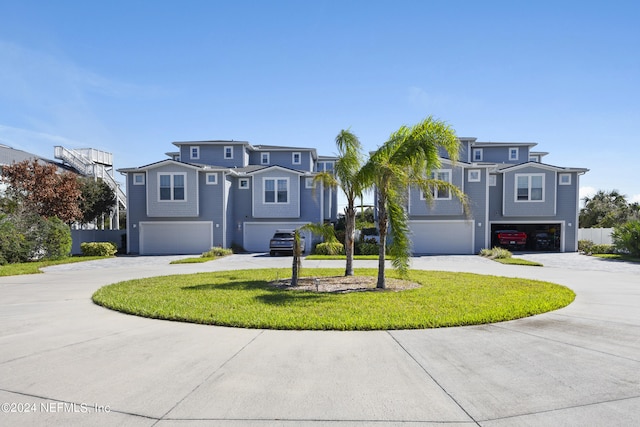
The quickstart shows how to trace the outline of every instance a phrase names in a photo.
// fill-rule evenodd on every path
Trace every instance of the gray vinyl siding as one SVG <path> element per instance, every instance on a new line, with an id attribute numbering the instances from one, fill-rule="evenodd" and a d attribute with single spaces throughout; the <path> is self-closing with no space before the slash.
<path id="1" fill-rule="evenodd" d="M 411 187 L 409 191 L 409 215 L 413 218 L 423 216 L 429 217 L 434 216 L 450 216 L 463 215 L 463 208 L 461 202 L 451 194 L 451 199 L 438 199 L 434 200 L 430 203 L 421 198 L 421 190 L 416 187 Z M 464 169 L 457 167 L 453 168 L 444 164 L 441 170 L 451 170 L 451 183 L 459 188 L 463 189 L 463 181 Z"/>
<path id="2" fill-rule="evenodd" d="M 147 216 L 152 217 L 167 217 L 171 218 L 182 217 L 198 217 L 198 172 L 192 168 L 188 168 L 173 164 L 169 164 L 148 170 L 146 178 L 147 190 Z M 182 173 L 186 174 L 185 185 L 185 200 L 159 201 L 159 175 L 163 173 Z"/>
<path id="3" fill-rule="evenodd" d="M 280 169 L 276 169 L 254 174 L 253 177 L 252 197 L 253 211 L 253 217 L 258 218 L 298 218 L 300 215 L 300 178 L 299 174 L 287 172 Z M 287 203 L 264 203 L 264 178 L 288 178 L 288 199 Z"/>
<path id="4" fill-rule="evenodd" d="M 199 219 L 213 222 L 213 242 L 214 246 L 223 246 L 224 238 L 223 234 L 224 228 L 224 183 L 222 172 L 217 172 L 217 184 L 206 184 L 206 173 L 201 172 L 199 175 L 199 188 L 200 212 Z"/>
<path id="5" fill-rule="evenodd" d="M 249 154 L 249 164 L 254 165 L 261 165 L 261 158 L 263 153 L 269 153 L 269 161 L 268 165 L 276 165 L 292 169 L 306 171 L 313 171 L 313 163 L 312 156 L 310 151 L 292 149 L 290 150 L 277 150 L 271 151 L 267 149 L 259 151 L 254 151 Z M 293 164 L 293 153 L 295 152 L 300 153 L 300 164 Z"/>
<path id="6" fill-rule="evenodd" d="M 556 186 L 556 172 L 540 168 L 532 167 L 526 167 L 504 173 L 504 201 L 503 215 L 506 217 L 536 217 L 555 216 Z M 540 174 L 544 175 L 544 201 L 516 201 L 516 175 L 525 175 L 528 174 Z"/>
<path id="7" fill-rule="evenodd" d="M 213 165 L 232 168 L 235 167 L 245 167 L 248 163 L 248 156 L 245 145 L 229 143 L 230 144 L 210 145 L 204 144 L 200 145 L 195 143 L 191 144 L 185 144 L 180 146 L 180 155 L 183 162 L 207 165 Z M 195 146 L 200 146 L 200 154 L 199 159 L 190 159 L 190 149 Z M 233 159 L 225 159 L 224 154 L 224 148 L 230 145 L 233 149 Z"/>
<path id="8" fill-rule="evenodd" d="M 321 208 L 321 201 L 322 197 L 320 193 L 313 194 L 313 189 L 305 187 L 305 177 L 299 177 L 300 197 L 300 219 L 303 221 L 313 223 L 321 223 L 323 219 Z"/>
<path id="9" fill-rule="evenodd" d="M 228 217 L 228 225 L 231 237 L 230 242 L 242 246 L 243 244 L 243 225 L 245 221 L 249 221 L 253 219 L 252 206 L 252 201 L 255 181 L 254 177 L 242 177 L 249 179 L 249 189 L 240 189 L 238 183 L 240 178 L 236 177 L 230 177 L 229 184 L 229 204 L 233 206 Z"/>
<path id="10" fill-rule="evenodd" d="M 139 222 L 147 219 L 146 213 L 147 185 L 148 181 L 145 175 L 145 185 L 133 185 L 133 179 L 134 173 L 127 173 L 127 243 L 128 247 L 127 251 L 130 253 L 139 253 Z"/>
<path id="11" fill-rule="evenodd" d="M 482 162 L 516 164 L 526 163 L 529 158 L 529 146 L 510 146 L 505 144 L 497 147 L 473 147 L 476 148 L 481 148 L 483 151 L 483 157 Z M 517 160 L 509 160 L 509 154 L 510 148 L 518 148 L 519 152 Z"/>
<path id="12" fill-rule="evenodd" d="M 478 253 L 482 249 L 486 247 L 485 240 L 485 236 L 488 225 L 489 226 L 486 212 L 487 198 L 488 173 L 486 169 L 469 168 L 464 171 L 464 175 L 465 185 L 464 190 L 468 200 L 468 219 L 474 220 L 473 224 L 474 230 L 474 253 Z M 479 170 L 480 178 L 480 182 L 468 182 L 468 169 L 475 170 Z"/>
<path id="13" fill-rule="evenodd" d="M 496 174 L 496 186 L 489 186 L 489 209 L 488 207 L 490 221 L 499 221 L 503 219 L 502 211 L 503 203 L 502 205 L 503 193 L 503 174 Z"/>
<path id="14" fill-rule="evenodd" d="M 577 205 L 579 202 L 579 178 L 577 173 L 571 173 L 571 185 L 557 185 L 557 218 L 565 222 L 564 230 L 565 234 L 565 251 L 570 252 L 574 252 L 578 250 L 577 245 L 577 235 L 578 231 L 577 214 Z"/>

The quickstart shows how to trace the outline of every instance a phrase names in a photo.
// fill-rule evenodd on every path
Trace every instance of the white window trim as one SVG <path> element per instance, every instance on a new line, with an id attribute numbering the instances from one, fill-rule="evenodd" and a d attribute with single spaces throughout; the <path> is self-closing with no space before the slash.
<path id="1" fill-rule="evenodd" d="M 534 162 L 539 163 L 540 161 L 540 160 L 539 156 L 535 155 L 533 155 L 529 157 L 529 161 L 532 162 Z"/>
<path id="2" fill-rule="evenodd" d="M 509 160 L 518 160 L 519 158 L 519 148 L 517 147 L 510 147 L 509 150 Z M 515 156 L 512 155 L 513 150 L 515 150 Z"/>
<path id="3" fill-rule="evenodd" d="M 260 160 L 262 165 L 266 165 L 270 164 L 270 153 L 268 152 L 264 152 L 260 154 Z M 265 160 L 266 158 L 266 162 Z"/>
<path id="4" fill-rule="evenodd" d="M 472 170 L 468 170 L 468 181 L 471 182 L 481 182 L 481 171 L 478 169 L 470 169 Z M 473 175 L 476 175 L 474 178 Z"/>
<path id="5" fill-rule="evenodd" d="M 224 158 L 227 159 L 233 159 L 233 146 L 224 146 L 223 151 L 224 149 Z M 229 150 L 229 156 L 227 156 L 227 150 Z"/>
<path id="6" fill-rule="evenodd" d="M 218 181 L 218 174 L 216 173 L 207 173 L 206 176 L 206 184 L 209 185 L 217 185 Z M 214 180 L 210 181 L 210 179 L 212 176 Z"/>
<path id="7" fill-rule="evenodd" d="M 307 189 L 311 189 L 315 188 L 314 178 L 312 177 L 305 177 L 305 188 Z"/>
<path id="8" fill-rule="evenodd" d="M 481 148 L 474 148 L 472 152 L 472 161 L 475 162 L 483 161 L 483 149 Z M 476 154 L 479 154 L 478 158 L 476 158 Z"/>
<path id="9" fill-rule="evenodd" d="M 157 172 L 157 200 L 160 202 L 176 202 L 181 203 L 187 201 L 187 174 L 183 172 Z M 161 199 L 160 175 L 170 175 L 170 185 L 171 193 L 170 191 L 171 199 Z M 184 199 L 174 199 L 174 189 L 175 191 L 174 178 L 176 176 L 184 176 Z"/>
<path id="10" fill-rule="evenodd" d="M 200 157 L 200 147 L 198 146 L 190 146 L 189 150 L 190 158 L 191 159 L 199 159 Z M 194 156 L 194 149 L 196 153 Z"/>
<path id="11" fill-rule="evenodd" d="M 437 175 L 437 174 L 445 172 L 448 173 L 448 180 L 447 180 L 450 184 L 452 181 L 452 169 L 436 169 L 438 170 L 433 170 L 431 174 L 433 180 Z M 438 197 L 437 194 L 434 194 L 433 200 L 450 200 L 452 199 L 452 195 L 450 189 L 448 192 L 448 197 Z M 423 191 L 420 191 L 420 200 L 424 200 L 426 199 Z"/>
<path id="12" fill-rule="evenodd" d="M 559 174 L 559 185 L 571 185 L 571 174 L 569 173 L 563 173 Z M 566 182 L 562 179 L 567 178 Z"/>
<path id="13" fill-rule="evenodd" d="M 544 173 L 532 173 L 528 174 L 515 174 L 514 181 L 514 199 L 515 203 L 541 203 L 545 202 L 546 193 L 545 188 L 545 177 L 546 177 Z M 531 184 L 531 180 L 533 176 L 538 176 L 542 177 L 542 193 L 541 200 L 531 200 L 531 191 L 532 189 Z M 518 200 L 518 177 L 528 177 L 528 200 Z"/>
<path id="14" fill-rule="evenodd" d="M 238 181 L 238 188 L 244 190 L 249 189 L 250 187 L 250 179 L 248 178 L 240 178 Z M 246 182 L 246 186 L 242 186 L 243 181 L 244 182 Z"/>
<path id="15" fill-rule="evenodd" d="M 490 174 L 489 177 L 489 186 L 496 186 L 497 184 L 497 175 L 495 174 Z"/>
<path id="16" fill-rule="evenodd" d="M 263 177 L 262 196 L 262 200 L 263 204 L 268 205 L 289 205 L 291 200 L 291 189 L 289 177 Z M 287 202 L 278 202 L 277 197 L 278 189 L 278 185 L 277 185 L 280 180 L 286 181 L 287 191 Z M 274 189 L 275 193 L 274 202 L 266 202 L 266 181 L 270 180 L 274 180 Z"/>
<path id="17" fill-rule="evenodd" d="M 302 157 L 301 152 L 292 152 L 292 164 L 295 165 L 300 165 L 302 162 Z M 296 154 L 298 156 L 298 160 L 296 163 Z"/>
<path id="18" fill-rule="evenodd" d="M 145 185 L 145 174 L 143 173 L 134 173 L 133 176 L 133 185 Z M 140 179 L 138 182 L 138 178 L 140 178 Z"/>

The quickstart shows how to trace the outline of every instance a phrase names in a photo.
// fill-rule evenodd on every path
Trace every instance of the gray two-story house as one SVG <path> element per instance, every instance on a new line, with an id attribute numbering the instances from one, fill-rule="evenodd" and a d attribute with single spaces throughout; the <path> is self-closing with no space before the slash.
<path id="1" fill-rule="evenodd" d="M 464 212 L 462 204 L 447 191 L 434 189 L 432 204 L 426 203 L 424 195 L 418 188 L 410 188 L 408 197 L 407 207 L 414 254 L 472 254 L 497 245 L 496 234 L 502 230 L 515 230 L 527 233 L 526 250 L 552 250 L 564 252 L 577 251 L 579 200 L 579 177 L 589 170 L 583 168 L 561 167 L 544 164 L 543 157 L 549 153 L 534 151 L 535 143 L 503 143 L 479 142 L 474 138 L 460 138 L 461 148 L 459 160 L 454 164 L 447 157 L 445 152 L 441 152 L 442 166 L 433 172 L 434 177 L 451 182 L 463 190 L 468 198 L 468 213 Z"/>
<path id="2" fill-rule="evenodd" d="M 119 169 L 127 178 L 127 252 L 138 254 L 196 254 L 209 250 L 212 246 L 239 247 L 251 252 L 268 252 L 270 239 L 276 229 L 292 229 L 308 223 L 335 222 L 337 218 L 337 194 L 335 189 L 315 185 L 313 179 L 318 171 L 332 171 L 336 157 L 318 156 L 315 149 L 277 146 L 253 145 L 243 141 L 190 141 L 174 143 L 179 151 L 167 153 L 167 159 L 141 167 Z M 307 252 L 315 241 L 309 235 L 305 240 Z"/>

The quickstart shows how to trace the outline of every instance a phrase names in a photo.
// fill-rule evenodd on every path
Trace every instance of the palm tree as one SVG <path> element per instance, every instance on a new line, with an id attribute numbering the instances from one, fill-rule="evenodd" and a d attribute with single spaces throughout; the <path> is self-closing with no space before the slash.
<path id="1" fill-rule="evenodd" d="M 339 154 L 339 157 L 335 165 L 333 174 L 329 172 L 322 172 L 317 175 L 314 180 L 330 187 L 340 187 L 346 196 L 347 202 L 345 209 L 345 247 L 346 261 L 345 276 L 353 276 L 353 260 L 355 235 L 356 203 L 356 199 L 362 196 L 362 187 L 357 178 L 363 163 L 362 146 L 358 138 L 349 130 L 341 130 L 335 139 Z"/>
<path id="2" fill-rule="evenodd" d="M 422 190 L 428 202 L 432 202 L 434 189 L 447 190 L 461 201 L 466 212 L 467 206 L 466 197 L 460 189 L 447 181 L 439 180 L 431 176 L 431 171 L 440 167 L 441 163 L 439 155 L 440 149 L 444 149 L 452 162 L 457 161 L 459 152 L 459 142 L 453 129 L 445 123 L 429 117 L 412 127 L 403 126 L 397 131 L 375 152 L 371 156 L 361 170 L 358 180 L 368 187 L 376 187 L 377 207 L 380 242 L 377 288 L 385 288 L 385 258 L 387 235 L 391 236 L 392 242 L 389 246 L 389 254 L 393 256 L 392 265 L 403 276 L 408 272 L 411 250 L 411 242 L 408 235 L 408 220 L 405 208 L 407 194 L 409 186 L 417 186 Z"/>

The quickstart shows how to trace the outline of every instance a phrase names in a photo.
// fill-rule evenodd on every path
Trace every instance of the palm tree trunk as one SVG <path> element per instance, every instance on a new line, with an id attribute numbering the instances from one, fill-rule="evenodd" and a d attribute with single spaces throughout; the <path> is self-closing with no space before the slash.
<path id="1" fill-rule="evenodd" d="M 355 209 L 352 207 L 346 207 L 345 210 L 345 247 L 346 263 L 345 276 L 353 276 L 353 261 L 354 251 L 355 229 Z"/>
<path id="2" fill-rule="evenodd" d="M 378 223 L 380 240 L 379 245 L 378 273 L 377 282 L 377 288 L 382 289 L 386 289 L 385 272 L 385 254 L 387 230 L 388 221 L 386 207 L 386 202 L 383 197 L 379 193 L 378 206 Z"/>

